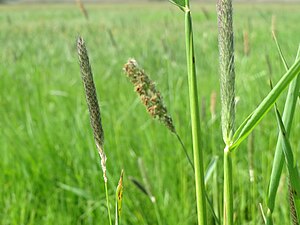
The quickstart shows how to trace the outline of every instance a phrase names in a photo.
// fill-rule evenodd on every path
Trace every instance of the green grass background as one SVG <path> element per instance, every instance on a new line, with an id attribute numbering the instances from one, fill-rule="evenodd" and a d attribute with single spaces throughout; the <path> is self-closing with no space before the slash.
<path id="1" fill-rule="evenodd" d="M 1 225 L 41 224 L 57 225 L 78 224 L 108 224 L 103 181 L 98 155 L 93 141 L 76 52 L 76 38 L 81 34 L 85 39 L 89 52 L 101 107 L 105 139 L 110 195 L 113 209 L 114 193 L 121 169 L 125 171 L 122 224 L 164 224 L 196 224 L 196 209 L 193 173 L 175 136 L 159 123 L 149 117 L 122 71 L 122 66 L 129 57 L 135 57 L 141 65 L 156 83 L 172 116 L 179 134 L 192 156 L 186 73 L 183 14 L 170 4 L 140 4 L 130 5 L 121 4 L 117 5 L 87 5 L 90 18 L 87 22 L 75 5 L 0 6 L 0 220 Z M 241 123 L 269 91 L 268 78 L 270 74 L 266 60 L 267 54 L 271 62 L 273 82 L 277 81 L 285 72 L 270 33 L 272 16 L 276 16 L 276 29 L 279 41 L 290 65 L 294 59 L 299 42 L 299 5 L 259 5 L 234 5 L 234 15 L 237 95 L 240 99 L 237 106 L 237 124 Z M 277 134 L 277 124 L 272 110 L 255 131 L 255 151 L 254 156 L 255 182 L 251 185 L 248 174 L 249 158 L 246 142 L 234 155 L 234 204 L 236 224 L 260 224 L 261 220 L 258 203 L 266 209 L 265 201 Z M 206 167 L 215 151 L 221 157 L 223 150 L 219 115 L 220 109 L 219 95 L 217 99 L 217 120 L 212 126 L 209 110 L 210 95 L 214 90 L 219 94 L 218 70 L 217 25 L 214 5 L 193 5 L 193 12 L 199 94 L 201 101 L 202 138 Z M 275 224 L 289 224 L 286 170 L 280 184 L 275 213 Z M 143 160 L 149 184 L 157 201 L 158 215 L 148 198 L 129 181 L 127 177 L 131 176 L 142 182 L 143 178 L 138 166 L 138 157 Z M 292 131 L 292 145 L 299 155 L 300 143 L 299 137 L 300 126 L 299 103 Z M 243 50 L 243 31 L 249 31 L 250 55 L 245 57 Z M 222 156 L 218 163 L 220 189 L 222 185 Z M 210 196 L 214 188 L 210 179 L 207 187 Z M 279 105 L 282 110 L 285 97 L 279 99 Z M 207 10 L 207 18 L 202 10 Z"/>

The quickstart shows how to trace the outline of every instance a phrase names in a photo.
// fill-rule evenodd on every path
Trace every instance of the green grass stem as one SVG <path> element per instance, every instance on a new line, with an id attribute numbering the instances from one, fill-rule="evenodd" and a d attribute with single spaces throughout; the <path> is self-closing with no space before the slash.
<path id="1" fill-rule="evenodd" d="M 193 149 L 193 153 L 195 173 L 196 196 L 197 202 L 197 209 L 198 225 L 203 225 L 207 224 L 207 216 L 206 207 L 205 192 L 203 158 L 203 153 L 201 148 L 200 125 L 198 97 L 197 86 L 197 82 L 195 62 L 194 48 L 193 37 L 192 20 L 189 2 L 189 0 L 185 0 L 185 32 L 186 50 L 187 62 L 188 76 L 189 96 L 191 119 L 192 131 Z"/>
<path id="2" fill-rule="evenodd" d="M 232 225 L 233 223 L 233 195 L 232 176 L 232 163 L 231 154 L 232 154 L 229 150 L 227 146 L 224 151 L 224 213 L 223 224 L 226 225 Z"/>

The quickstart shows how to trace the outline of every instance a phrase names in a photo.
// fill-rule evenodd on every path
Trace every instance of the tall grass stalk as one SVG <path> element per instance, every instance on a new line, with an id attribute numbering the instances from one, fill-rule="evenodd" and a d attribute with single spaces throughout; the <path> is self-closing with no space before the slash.
<path id="1" fill-rule="evenodd" d="M 223 141 L 225 142 L 224 157 L 224 213 L 223 224 L 228 225 L 233 225 L 233 207 L 232 172 L 232 164 L 231 153 L 229 149 L 234 131 L 235 113 L 235 81 L 234 58 L 233 30 L 232 19 L 232 4 L 231 0 L 218 0 L 217 5 L 218 25 L 219 31 L 218 35 L 219 51 L 220 73 L 221 99 L 221 103 L 222 107 L 221 112 Z"/>
<path id="2" fill-rule="evenodd" d="M 205 192 L 203 158 L 203 152 L 200 145 L 201 141 L 200 135 L 200 129 L 199 106 L 198 101 L 197 82 L 195 62 L 194 46 L 193 39 L 192 19 L 189 0 L 185 0 L 185 5 L 184 9 L 185 15 L 185 35 L 186 47 L 187 65 L 188 75 L 189 97 L 191 118 L 192 132 L 193 147 L 193 151 L 195 174 L 196 195 L 197 203 L 197 210 L 198 224 L 203 225 L 207 224 L 207 217 L 205 196 L 206 192 Z"/>
<path id="3" fill-rule="evenodd" d="M 92 70 L 90 64 L 87 50 L 83 38 L 79 37 L 77 41 L 77 48 L 82 78 L 85 90 L 86 98 L 87 103 L 90 115 L 90 122 L 92 127 L 95 143 L 100 157 L 103 176 L 105 188 L 106 200 L 108 215 L 109 220 L 109 224 L 112 225 L 109 203 L 108 190 L 107 182 L 106 167 L 106 156 L 104 150 L 104 134 L 101 121 L 101 115 L 96 92 L 95 83 L 94 85 Z"/>
<path id="4" fill-rule="evenodd" d="M 207 220 L 206 201 L 205 202 L 206 195 L 204 179 L 203 154 L 200 144 L 201 140 L 200 119 L 197 86 L 197 82 L 195 62 L 194 46 L 193 37 L 192 19 L 189 0 L 170 0 L 170 2 L 174 4 L 180 8 L 184 12 L 185 16 L 185 34 L 186 50 L 187 64 L 188 78 L 189 96 L 190 108 L 192 131 L 193 153 L 194 164 L 195 180 L 196 191 L 197 211 L 198 224 L 203 225 L 207 224 Z"/>

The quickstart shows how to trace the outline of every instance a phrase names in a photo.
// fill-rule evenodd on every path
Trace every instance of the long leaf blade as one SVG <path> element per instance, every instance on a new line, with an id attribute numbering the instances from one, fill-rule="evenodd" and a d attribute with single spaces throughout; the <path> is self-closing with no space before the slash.
<path id="1" fill-rule="evenodd" d="M 253 112 L 252 116 L 248 119 L 247 123 L 243 123 L 243 127 L 237 129 L 242 131 L 237 136 L 236 134 L 233 136 L 234 140 L 233 144 L 230 146 L 230 150 L 232 151 L 238 147 L 247 137 L 269 111 L 277 99 L 280 95 L 294 78 L 300 74 L 300 59 L 298 59 L 286 73 L 269 93 L 256 109 Z"/>
<path id="2" fill-rule="evenodd" d="M 297 167 L 294 163 L 294 158 L 293 153 L 287 134 L 282 118 L 276 106 L 275 108 L 276 115 L 278 126 L 280 129 L 282 140 L 282 149 L 284 154 L 289 176 L 291 187 L 290 186 L 291 190 L 294 200 L 293 198 L 295 205 L 295 209 L 293 205 L 293 207 L 296 211 L 294 216 L 295 218 L 299 218 L 300 208 L 300 178 L 299 173 Z M 300 222 L 299 219 L 298 219 L 298 223 Z"/>
<path id="3" fill-rule="evenodd" d="M 277 40 L 277 38 L 275 33 L 273 30 L 272 34 L 277 48 L 277 50 L 282 61 L 286 70 L 290 69 L 289 68 L 289 67 L 285 58 L 282 51 L 280 46 Z"/>
<path id="4" fill-rule="evenodd" d="M 282 144 L 283 140 L 282 136 L 279 134 L 276 146 L 275 156 L 274 157 L 272 169 L 268 190 L 267 204 L 268 208 L 267 221 L 267 225 L 273 224 L 272 213 L 274 209 L 275 205 L 276 196 L 284 163 L 284 156 L 282 148 Z M 292 125 L 297 99 L 297 93 L 300 87 L 300 75 L 290 84 L 283 113 L 282 119 L 286 129 L 287 135 L 289 135 Z M 299 58 L 300 54 L 300 44 L 299 46 L 296 59 L 296 62 Z M 294 201 L 297 203 L 300 201 Z"/>

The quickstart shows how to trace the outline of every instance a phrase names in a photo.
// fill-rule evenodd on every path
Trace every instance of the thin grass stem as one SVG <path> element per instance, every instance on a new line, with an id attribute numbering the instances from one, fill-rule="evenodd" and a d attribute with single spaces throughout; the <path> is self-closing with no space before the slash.
<path id="1" fill-rule="evenodd" d="M 176 131 L 175 134 L 175 135 L 180 143 L 181 146 L 185 154 L 187 159 L 188 159 L 189 163 L 191 166 L 194 172 L 194 169 L 195 171 L 193 163 L 191 159 L 188 154 L 187 150 L 183 142 L 180 137 L 177 133 Z"/>

